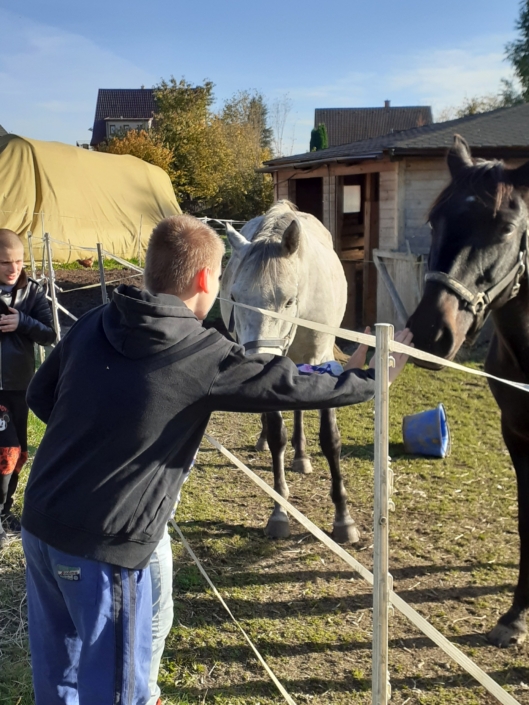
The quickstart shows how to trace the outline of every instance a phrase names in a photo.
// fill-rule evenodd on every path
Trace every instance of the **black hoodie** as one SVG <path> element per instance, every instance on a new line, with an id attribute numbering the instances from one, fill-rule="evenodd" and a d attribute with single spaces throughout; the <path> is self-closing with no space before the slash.
<path id="1" fill-rule="evenodd" d="M 205 330 L 190 309 L 176 296 L 156 295 L 123 285 L 114 293 L 112 302 L 87 313 L 60 342 L 37 373 L 28 390 L 28 406 L 48 425 L 31 470 L 25 494 L 22 524 L 25 529 L 52 546 L 68 553 L 133 569 L 145 567 L 162 534 L 176 500 L 184 474 L 188 472 L 213 410 L 252 412 L 280 410 L 329 408 L 362 402 L 374 396 L 373 371 L 353 370 L 334 378 L 329 375 L 299 375 L 296 366 L 287 358 L 270 355 L 245 356 L 243 348 L 227 340 L 214 330 Z"/>

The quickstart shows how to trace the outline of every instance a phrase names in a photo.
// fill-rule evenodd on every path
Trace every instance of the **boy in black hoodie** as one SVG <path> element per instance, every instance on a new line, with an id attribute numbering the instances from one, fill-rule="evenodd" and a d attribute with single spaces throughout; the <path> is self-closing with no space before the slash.
<path id="1" fill-rule="evenodd" d="M 30 473 L 22 518 L 24 550 L 26 554 L 29 627 L 36 705 L 67 703 L 110 705 L 121 701 L 141 705 L 147 702 L 152 610 L 149 559 L 162 536 L 184 478 L 188 472 L 213 410 L 255 412 L 344 406 L 373 398 L 375 372 L 349 369 L 337 379 L 327 375 L 301 376 L 289 358 L 266 355 L 245 356 L 243 348 L 201 325 L 217 295 L 223 244 L 212 229 L 190 216 L 176 216 L 161 222 L 152 234 L 147 253 L 145 273 L 146 291 L 120 285 L 110 304 L 87 313 L 62 340 L 38 372 L 28 391 L 29 406 L 48 426 Z M 397 364 L 390 372 L 393 379 L 405 365 L 405 356 L 395 356 Z"/>

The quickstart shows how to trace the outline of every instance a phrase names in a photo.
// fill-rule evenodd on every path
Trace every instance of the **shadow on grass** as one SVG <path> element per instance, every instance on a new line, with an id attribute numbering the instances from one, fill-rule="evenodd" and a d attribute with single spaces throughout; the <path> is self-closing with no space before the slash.
<path id="1" fill-rule="evenodd" d="M 168 696 L 175 695 L 193 698 L 192 702 L 202 702 L 206 689 L 208 697 L 220 702 L 230 702 L 230 698 L 252 698 L 247 702 L 255 702 L 255 697 L 273 697 L 277 692 L 271 682 L 256 678 L 248 682 L 216 687 L 164 687 L 164 694 Z M 282 684 L 293 697 L 308 696 L 330 693 L 343 693 L 366 692 L 371 690 L 371 679 L 358 669 L 351 669 L 351 673 L 341 680 L 309 677 L 305 679 L 279 678 Z M 400 692 L 403 697 L 415 693 L 435 691 L 440 688 L 447 689 L 478 687 L 477 683 L 467 674 L 452 674 L 448 672 L 437 676 L 427 677 L 416 676 L 407 678 L 391 677 L 393 696 Z M 521 680 L 526 679 L 529 669 L 523 668 L 497 670 L 488 674 L 501 685 L 519 685 Z"/>

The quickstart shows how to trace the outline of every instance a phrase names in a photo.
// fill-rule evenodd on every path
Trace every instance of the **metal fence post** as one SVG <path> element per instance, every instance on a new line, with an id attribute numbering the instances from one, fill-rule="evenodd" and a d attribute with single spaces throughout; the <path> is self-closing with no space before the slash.
<path id="1" fill-rule="evenodd" d="M 391 577 L 388 572 L 389 502 L 390 485 L 389 480 L 389 373 L 390 360 L 389 343 L 393 338 L 393 326 L 386 324 L 376 324 L 375 375 L 375 428 L 374 451 L 374 548 L 373 571 L 374 580 L 373 589 L 373 654 L 372 699 L 373 705 L 387 705 L 391 692 L 389 680 L 388 661 L 389 592 L 392 588 Z"/>
<path id="2" fill-rule="evenodd" d="M 97 243 L 98 262 L 100 279 L 102 294 L 102 300 L 103 304 L 108 304 L 109 300 L 107 293 L 105 281 L 104 262 L 103 257 L 104 257 L 101 243 Z"/>
<path id="3" fill-rule="evenodd" d="M 34 255 L 32 237 L 32 232 L 27 230 L 27 238 L 29 255 L 30 259 L 30 263 L 32 278 L 36 280 L 37 279 L 35 258 Z M 45 352 L 43 347 L 36 344 L 39 356 L 40 363 L 42 364 L 45 359 Z"/>
<path id="4" fill-rule="evenodd" d="M 45 233 L 44 236 L 45 250 L 48 267 L 48 278 L 52 308 L 53 321 L 57 337 L 57 341 L 59 341 L 61 337 L 60 325 L 59 320 L 56 292 L 55 275 L 52 260 L 52 253 L 49 233 Z"/>

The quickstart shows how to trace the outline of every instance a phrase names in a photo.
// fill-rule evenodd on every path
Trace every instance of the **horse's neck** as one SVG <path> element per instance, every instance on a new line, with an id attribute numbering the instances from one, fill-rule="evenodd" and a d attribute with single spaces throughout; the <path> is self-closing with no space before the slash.
<path id="1" fill-rule="evenodd" d="M 510 367 L 514 364 L 525 379 L 529 381 L 529 282 L 526 277 L 522 283 L 519 294 L 504 305 L 501 309 L 494 311 L 492 315 L 498 344 L 498 361 L 505 370 L 505 374 L 511 378 L 510 370 L 516 377 L 520 376 Z"/>

